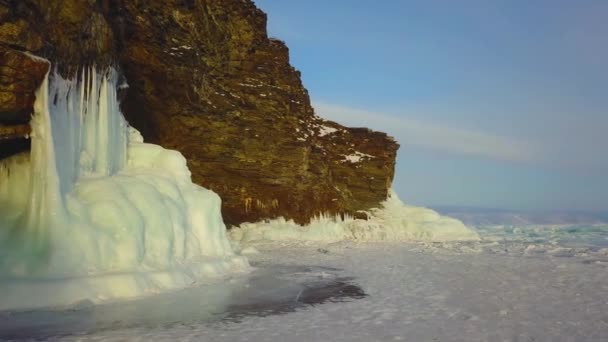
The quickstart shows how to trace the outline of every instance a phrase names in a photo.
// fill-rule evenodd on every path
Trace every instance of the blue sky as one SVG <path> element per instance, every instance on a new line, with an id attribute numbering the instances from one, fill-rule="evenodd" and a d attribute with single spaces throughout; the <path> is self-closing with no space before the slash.
<path id="1" fill-rule="evenodd" d="M 330 0 L 286 1 L 254 0 L 269 16 L 269 34 L 286 41 L 290 48 L 292 64 L 300 70 L 318 115 L 351 126 L 365 126 L 384 131 L 396 137 L 401 144 L 394 188 L 406 202 L 423 205 L 451 205 L 533 210 L 608 210 L 608 19 L 608 1 L 598 0 L 463 0 L 457 1 L 421 0 L 417 1 L 397 0 Z"/>

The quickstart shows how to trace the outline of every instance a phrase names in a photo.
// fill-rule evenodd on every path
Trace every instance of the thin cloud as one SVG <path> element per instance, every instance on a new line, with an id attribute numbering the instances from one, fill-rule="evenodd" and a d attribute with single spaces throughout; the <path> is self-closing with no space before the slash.
<path id="1" fill-rule="evenodd" d="M 442 123 L 414 119 L 403 117 L 396 117 L 386 114 L 368 111 L 344 106 L 321 102 L 315 102 L 314 106 L 317 114 L 321 117 L 335 121 L 349 126 L 366 127 L 386 132 L 395 137 L 402 145 L 413 146 L 460 155 L 465 155 L 514 162 L 529 162 L 537 159 L 539 153 L 533 144 L 513 138 L 504 137 L 485 132 L 448 126 Z"/>

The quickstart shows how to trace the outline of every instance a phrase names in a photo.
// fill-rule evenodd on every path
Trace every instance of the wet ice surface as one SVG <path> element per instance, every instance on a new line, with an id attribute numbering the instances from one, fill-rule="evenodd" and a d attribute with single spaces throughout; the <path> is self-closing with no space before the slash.
<path id="1" fill-rule="evenodd" d="M 341 270 L 335 268 L 279 265 L 259 265 L 262 266 L 248 276 L 233 279 L 226 283 L 202 286 L 139 300 L 96 306 L 85 303 L 70 309 L 60 310 L 42 310 L 19 312 L 0 312 L 0 339 L 15 340 L 35 340 L 91 337 L 113 331 L 123 331 L 133 329 L 170 329 L 176 327 L 194 327 L 216 322 L 237 323 L 249 316 L 261 317 L 284 314 L 309 306 L 332 302 L 334 303 L 363 298 L 367 295 L 353 282 L 353 278 L 343 276 Z"/>

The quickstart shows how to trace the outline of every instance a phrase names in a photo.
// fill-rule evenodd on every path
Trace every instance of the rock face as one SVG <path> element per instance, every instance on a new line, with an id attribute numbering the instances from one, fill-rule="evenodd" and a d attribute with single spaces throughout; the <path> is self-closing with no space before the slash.
<path id="1" fill-rule="evenodd" d="M 229 225 L 281 216 L 304 223 L 319 213 L 350 214 L 375 206 L 386 198 L 393 176 L 398 144 L 385 134 L 364 129 L 347 128 L 316 116 L 298 72 L 289 63 L 289 51 L 283 42 L 268 37 L 266 31 L 266 15 L 249 0 L 171 0 L 163 1 L 125 0 L 0 0 L 0 57 L 0 81 L 0 122 L 6 126 L 24 122 L 30 115 L 34 92 L 46 70 L 40 62 L 28 57 L 26 51 L 49 58 L 64 76 L 72 74 L 84 65 L 117 66 L 130 84 L 122 102 L 123 111 L 129 122 L 141 132 L 147 140 L 181 151 L 188 160 L 194 181 L 217 192 L 222 197 L 224 218 Z"/>

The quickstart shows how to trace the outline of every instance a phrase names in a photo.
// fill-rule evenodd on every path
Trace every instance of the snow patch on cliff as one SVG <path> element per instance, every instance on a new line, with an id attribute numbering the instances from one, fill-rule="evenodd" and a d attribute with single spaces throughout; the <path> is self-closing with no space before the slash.
<path id="1" fill-rule="evenodd" d="M 357 163 L 363 160 L 367 159 L 371 159 L 375 158 L 374 156 L 356 151 L 352 154 L 348 155 L 344 155 L 345 161 L 352 163 Z"/>
<path id="2" fill-rule="evenodd" d="M 338 131 L 338 129 L 332 127 L 321 125 L 323 126 L 320 126 L 319 136 L 322 137 L 327 135 L 332 134 Z"/>

